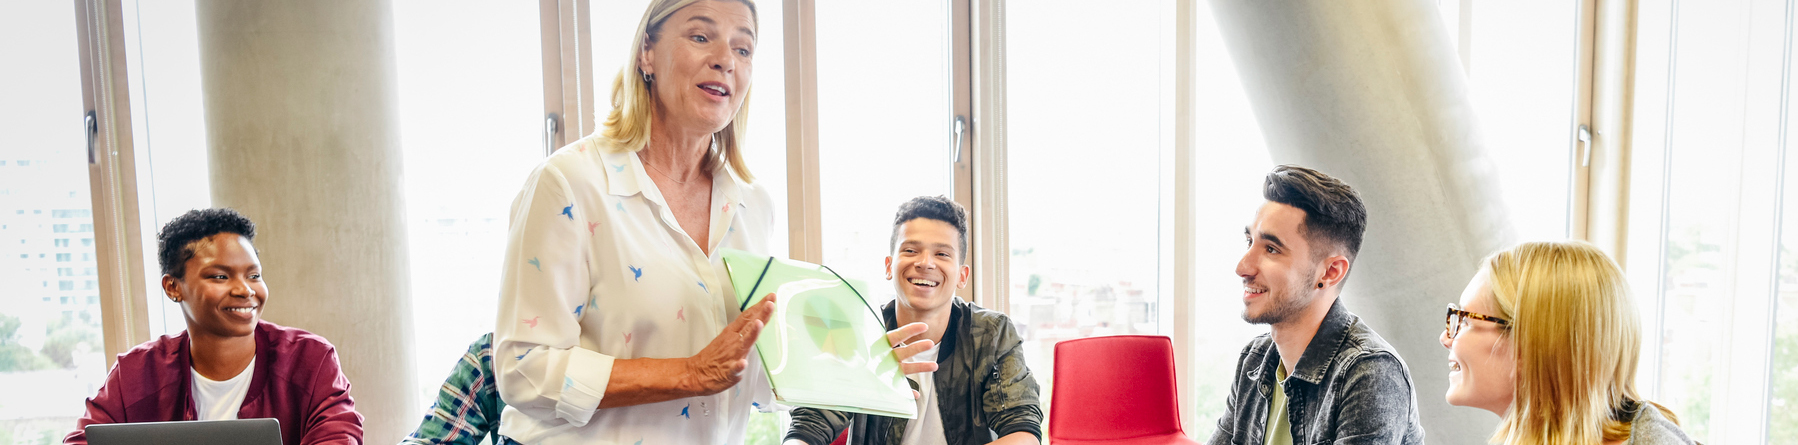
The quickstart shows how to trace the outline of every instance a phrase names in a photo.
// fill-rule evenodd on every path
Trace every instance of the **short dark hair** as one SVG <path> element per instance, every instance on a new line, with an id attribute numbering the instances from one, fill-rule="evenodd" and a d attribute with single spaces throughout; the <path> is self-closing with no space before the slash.
<path id="1" fill-rule="evenodd" d="M 159 247 L 159 264 L 163 274 L 180 278 L 184 276 L 186 262 L 194 256 L 193 243 L 220 233 L 232 233 L 252 241 L 255 235 L 255 225 L 250 219 L 229 208 L 209 208 L 192 210 L 171 220 L 164 225 L 158 237 Z"/>
<path id="2" fill-rule="evenodd" d="M 1263 193 L 1266 200 L 1294 207 L 1306 212 L 1301 232 L 1311 244 L 1326 243 L 1344 249 L 1351 263 L 1357 255 L 1366 227 L 1367 214 L 1363 202 L 1351 187 L 1339 180 L 1315 170 L 1294 165 L 1280 165 L 1266 176 Z"/>
<path id="3" fill-rule="evenodd" d="M 955 253 L 958 259 L 965 258 L 967 250 L 968 218 L 966 208 L 942 195 L 936 196 L 922 196 L 909 200 L 901 205 L 895 217 L 889 245 L 889 252 L 896 247 L 899 236 L 899 227 L 909 221 L 921 218 L 941 221 L 954 227 L 959 233 L 959 250 Z"/>

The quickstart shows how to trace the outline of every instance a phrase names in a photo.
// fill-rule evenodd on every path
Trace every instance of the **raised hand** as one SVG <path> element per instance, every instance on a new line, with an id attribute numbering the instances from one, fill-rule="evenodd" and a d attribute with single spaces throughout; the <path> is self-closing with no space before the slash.
<path id="1" fill-rule="evenodd" d="M 770 293 L 763 301 L 743 312 L 703 349 L 685 360 L 686 376 L 685 386 L 698 395 L 709 395 L 719 393 L 736 385 L 742 378 L 743 371 L 748 367 L 747 355 L 773 312 L 777 295 Z"/>

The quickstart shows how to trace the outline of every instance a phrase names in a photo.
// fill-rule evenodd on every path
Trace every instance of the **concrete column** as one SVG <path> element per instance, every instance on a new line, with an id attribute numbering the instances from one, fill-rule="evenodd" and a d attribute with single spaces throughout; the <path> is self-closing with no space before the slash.
<path id="1" fill-rule="evenodd" d="M 1360 255 L 1346 284 L 1343 301 L 1397 348 L 1411 369 L 1428 441 L 1433 444 L 1485 444 L 1498 418 L 1480 409 L 1448 406 L 1443 398 L 1447 388 L 1446 350 L 1437 341 L 1443 325 L 1445 303 L 1454 302 L 1485 256 L 1507 245 L 1514 237 L 1502 203 L 1494 165 L 1485 157 L 1459 61 L 1433 0 L 1307 1 L 1211 0 L 1211 4 L 1275 161 L 1313 167 L 1345 181 L 1360 191 L 1369 211 L 1369 227 Z"/>
<path id="2" fill-rule="evenodd" d="M 365 424 L 366 443 L 394 443 L 415 428 L 423 410 L 417 395 L 409 285 L 397 104 L 395 44 L 389 0 L 199 0 L 197 8 L 213 205 L 236 208 L 259 224 L 258 247 L 271 293 L 264 315 L 267 320 L 320 334 L 335 344 Z"/>

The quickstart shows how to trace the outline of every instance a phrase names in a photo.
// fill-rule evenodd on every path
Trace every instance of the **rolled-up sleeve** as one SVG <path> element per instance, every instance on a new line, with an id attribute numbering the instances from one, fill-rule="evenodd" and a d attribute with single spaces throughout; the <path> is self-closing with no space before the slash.
<path id="1" fill-rule="evenodd" d="M 1040 409 L 1040 388 L 1027 365 L 1022 352 L 1022 339 L 1010 323 L 1000 323 L 998 356 L 995 360 L 992 374 L 987 377 L 983 395 L 983 408 L 993 430 L 1001 437 L 1017 432 L 1027 432 L 1042 439 L 1042 413 Z"/>
<path id="2" fill-rule="evenodd" d="M 810 445 L 822 445 L 830 443 L 847 427 L 850 421 L 850 415 L 846 413 L 837 411 L 812 408 L 796 408 L 791 411 L 791 424 L 784 440 L 799 440 Z"/>
<path id="3" fill-rule="evenodd" d="M 534 171 L 513 203 L 507 245 L 503 261 L 499 312 L 495 327 L 494 367 L 497 372 L 498 391 L 505 403 L 532 418 L 547 423 L 565 422 L 577 426 L 587 424 L 604 396 L 614 361 L 613 357 L 580 347 L 581 328 L 576 310 L 589 299 L 590 280 L 585 249 L 590 237 L 582 216 L 585 211 L 574 204 L 566 178 L 551 164 L 546 163 Z"/>

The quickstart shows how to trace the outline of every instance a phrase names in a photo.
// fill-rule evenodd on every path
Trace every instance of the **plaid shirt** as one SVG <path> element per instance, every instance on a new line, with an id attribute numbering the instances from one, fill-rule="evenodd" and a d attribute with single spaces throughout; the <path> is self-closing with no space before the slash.
<path id="1" fill-rule="evenodd" d="M 488 332 L 473 342 L 441 387 L 439 395 L 417 430 L 400 443 L 407 445 L 438 444 L 478 444 L 489 434 L 494 435 L 494 443 L 515 443 L 497 434 L 500 415 L 505 406 L 495 388 L 495 377 L 492 371 L 492 334 Z"/>

